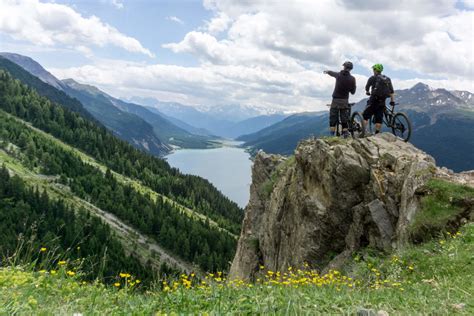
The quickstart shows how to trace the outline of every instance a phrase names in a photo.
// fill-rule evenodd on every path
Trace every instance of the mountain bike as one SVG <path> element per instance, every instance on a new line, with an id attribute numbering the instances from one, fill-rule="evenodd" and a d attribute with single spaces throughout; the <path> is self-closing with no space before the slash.
<path id="1" fill-rule="evenodd" d="M 410 120 L 406 114 L 402 112 L 394 112 L 395 106 L 399 104 L 397 103 L 393 106 L 385 106 L 383 119 L 383 123 L 387 128 L 391 129 L 393 134 L 398 137 L 402 139 L 406 142 L 410 139 L 412 130 L 412 125 Z M 373 117 L 369 122 L 369 131 L 372 132 L 375 130 L 375 123 Z"/>

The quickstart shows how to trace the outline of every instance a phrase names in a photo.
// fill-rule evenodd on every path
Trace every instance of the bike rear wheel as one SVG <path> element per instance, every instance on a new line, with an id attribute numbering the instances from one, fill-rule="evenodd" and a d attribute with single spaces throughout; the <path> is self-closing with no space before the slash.
<path id="1" fill-rule="evenodd" d="M 364 137 L 365 133 L 365 129 L 364 122 L 362 115 L 358 112 L 357 111 L 352 114 L 350 121 L 350 132 L 353 138 L 360 138 Z"/>
<path id="2" fill-rule="evenodd" d="M 412 128 L 411 122 L 406 114 L 402 112 L 399 112 L 394 115 L 391 126 L 392 127 L 392 131 L 394 135 L 402 139 L 406 142 L 410 139 Z"/>

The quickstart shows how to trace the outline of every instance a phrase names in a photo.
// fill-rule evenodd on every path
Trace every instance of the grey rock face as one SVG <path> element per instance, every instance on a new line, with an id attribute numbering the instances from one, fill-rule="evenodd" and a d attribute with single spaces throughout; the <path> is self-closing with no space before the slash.
<path id="1" fill-rule="evenodd" d="M 297 147 L 294 158 L 289 159 L 259 152 L 254 162 L 250 201 L 247 207 L 237 251 L 230 272 L 230 278 L 252 279 L 261 264 L 273 271 L 283 270 L 291 266 L 300 267 L 307 263 L 314 268 L 321 269 L 338 266 L 354 251 L 364 246 L 387 250 L 397 247 L 407 241 L 407 227 L 420 205 L 415 191 L 433 176 L 436 169 L 434 159 L 425 153 L 389 134 L 382 134 L 370 138 L 342 141 L 311 139 L 303 141 Z"/>

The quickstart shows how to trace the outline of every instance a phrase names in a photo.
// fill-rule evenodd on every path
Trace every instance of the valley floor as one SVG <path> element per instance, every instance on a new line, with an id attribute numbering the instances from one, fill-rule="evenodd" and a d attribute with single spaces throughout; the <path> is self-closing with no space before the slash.
<path id="1" fill-rule="evenodd" d="M 86 283 L 81 281 L 81 273 L 68 270 L 67 264 L 45 271 L 32 271 L 28 267 L 9 266 L 0 269 L 0 314 L 108 314 L 157 314 L 182 313 L 187 314 L 210 313 L 224 314 L 228 313 L 249 314 L 353 314 L 362 309 L 371 309 L 375 312 L 384 311 L 390 314 L 474 314 L 474 259 L 474 223 L 461 228 L 459 232 L 448 233 L 435 240 L 388 255 L 383 255 L 367 252 L 354 256 L 354 263 L 344 272 L 332 271 L 326 275 L 320 275 L 303 267 L 279 273 L 268 271 L 263 266 L 261 278 L 252 284 L 238 281 L 229 281 L 219 274 L 199 280 L 193 275 L 182 275 L 179 279 L 167 281 L 147 290 L 139 289 L 140 285 L 133 277 L 125 273 L 117 276 L 117 281 L 112 287 L 99 283 Z"/>

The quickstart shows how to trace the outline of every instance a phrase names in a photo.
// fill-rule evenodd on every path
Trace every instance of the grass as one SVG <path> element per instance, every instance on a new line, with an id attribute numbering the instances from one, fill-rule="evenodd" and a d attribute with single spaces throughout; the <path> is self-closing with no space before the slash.
<path id="1" fill-rule="evenodd" d="M 80 272 L 72 276 L 67 274 L 67 266 L 60 267 L 54 275 L 48 271 L 35 272 L 19 267 L 7 267 L 0 270 L 0 314 L 67 314 L 80 313 L 84 315 L 95 314 L 203 314 L 207 313 L 222 314 L 227 313 L 244 314 L 355 314 L 359 308 L 383 310 L 391 314 L 451 314 L 456 313 L 470 315 L 474 313 L 473 261 L 474 245 L 474 223 L 461 228 L 460 232 L 441 236 L 437 239 L 385 256 L 363 253 L 356 255 L 353 263 L 347 270 L 351 279 L 343 272 L 332 271 L 329 275 L 321 276 L 310 270 L 286 271 L 280 274 L 262 269 L 260 282 L 252 284 L 239 281 L 230 282 L 221 275 L 208 275 L 207 279 L 198 280 L 192 275 L 184 275 L 178 280 L 166 282 L 146 291 L 138 290 L 126 285 L 126 280 L 120 277 L 117 286 L 106 286 L 97 282 L 84 284 L 80 279 Z"/>
<path id="2" fill-rule="evenodd" d="M 318 138 L 321 139 L 331 146 L 336 145 L 347 143 L 349 139 L 345 139 L 341 137 L 337 136 L 322 136 Z"/>
<path id="3" fill-rule="evenodd" d="M 462 217 L 470 218 L 472 210 L 462 201 L 474 201 L 474 188 L 454 183 L 439 179 L 431 179 L 426 185 L 424 189 L 427 193 L 421 199 L 421 210 L 416 214 L 410 229 L 411 233 L 415 240 L 423 240 L 442 230 L 456 229 Z"/>

